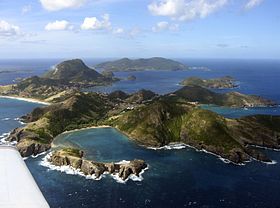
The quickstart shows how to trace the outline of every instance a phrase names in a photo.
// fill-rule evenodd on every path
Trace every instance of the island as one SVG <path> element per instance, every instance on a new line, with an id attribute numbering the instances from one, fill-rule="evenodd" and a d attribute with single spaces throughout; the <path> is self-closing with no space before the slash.
<path id="1" fill-rule="evenodd" d="M 207 88 L 218 89 L 232 89 L 238 87 L 238 85 L 236 81 L 233 77 L 229 76 L 225 76 L 225 77 L 210 79 L 204 79 L 197 77 L 189 77 L 180 82 L 180 84 L 186 86 L 195 85 Z"/>
<path id="2" fill-rule="evenodd" d="M 187 66 L 179 62 L 169 59 L 167 59 L 159 57 L 155 57 L 153 58 L 143 59 L 145 58 L 138 59 L 133 59 L 125 58 L 114 61 L 105 62 L 97 65 L 96 64 L 95 68 L 106 71 L 118 72 L 119 71 L 135 71 L 156 70 L 166 70 L 170 71 L 183 70 L 188 70 Z"/>

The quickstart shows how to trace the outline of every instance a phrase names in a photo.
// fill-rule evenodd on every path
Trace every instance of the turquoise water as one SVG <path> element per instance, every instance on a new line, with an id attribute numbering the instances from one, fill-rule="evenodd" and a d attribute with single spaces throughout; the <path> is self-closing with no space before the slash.
<path id="1" fill-rule="evenodd" d="M 274 203 L 280 203 L 278 195 L 280 188 L 280 164 L 268 165 L 257 162 L 252 162 L 244 166 L 238 166 L 230 164 L 225 164 L 214 156 L 188 148 L 179 150 L 151 150 L 138 146 L 116 130 L 111 128 L 104 128 L 102 129 L 94 129 L 71 133 L 66 134 L 57 138 L 56 143 L 77 145 L 86 150 L 87 158 L 102 161 L 110 161 L 131 160 L 137 158 L 144 159 L 149 165 L 149 169 L 143 174 L 144 180 L 139 182 L 129 180 L 126 184 L 117 183 L 112 177 L 107 176 L 99 181 L 92 180 L 88 180 L 81 176 L 69 175 L 57 171 L 49 170 L 39 165 L 42 157 L 27 160 L 27 164 L 38 182 L 47 199 L 53 207 L 173 207 L 276 207 Z M 280 153 L 266 151 L 272 159 L 280 161 Z"/>
<path id="2" fill-rule="evenodd" d="M 144 159 L 149 164 L 149 168 L 143 175 L 144 180 L 138 182 L 129 180 L 126 184 L 117 183 L 112 177 L 107 176 L 99 181 L 89 180 L 81 176 L 71 175 L 56 171 L 50 170 L 40 164 L 44 156 L 36 158 L 29 158 L 26 163 L 51 207 L 75 208 L 80 207 L 157 207 L 161 208 L 170 207 L 258 207 L 279 207 L 280 201 L 279 195 L 280 191 L 280 152 L 263 150 L 274 160 L 279 162 L 273 166 L 253 161 L 243 166 L 237 166 L 230 164 L 225 164 L 214 156 L 188 148 L 179 150 L 149 150 L 137 145 L 114 129 L 110 128 L 94 129 L 60 135 L 55 141 L 60 144 L 73 145 L 85 149 L 88 158 L 100 161 L 111 161 L 130 160 L 135 158 Z M 124 77 L 133 73 L 137 78 L 136 82 L 123 81 L 98 90 L 105 91 L 110 91 L 114 89 L 120 89 L 130 92 L 143 88 L 152 89 L 159 93 L 169 92 L 179 88 L 177 83 L 187 76 L 196 75 L 203 77 L 214 77 L 230 75 L 235 77 L 242 83 L 238 91 L 251 94 L 257 94 L 274 100 L 280 103 L 280 72 L 279 61 L 225 60 L 184 60 L 192 66 L 206 66 L 213 70 L 209 72 L 199 71 L 171 72 L 146 72 L 116 73 Z M 22 125 L 15 119 L 29 112 L 35 107 L 41 105 L 16 100 L 0 99 L 0 135 Z M 223 108 L 212 106 L 203 106 L 228 117 L 238 117 L 247 115 L 264 113 L 279 115 L 279 108 L 256 108 L 248 110 Z M 0 74 L 0 84 L 12 82 L 13 74 L 4 77 Z M 53 62 L 43 63 L 51 66 Z"/>
<path id="3" fill-rule="evenodd" d="M 129 141 L 126 136 L 125 136 L 120 133 L 115 129 L 111 128 L 102 128 L 100 129 L 86 130 L 78 132 L 64 134 L 59 136 L 55 139 L 54 144 L 60 146 L 62 145 L 76 147 L 84 149 L 88 159 L 104 162 L 108 162 L 112 161 L 114 162 L 118 162 L 122 160 L 131 160 L 137 158 L 141 159 L 147 152 L 145 149 Z"/>

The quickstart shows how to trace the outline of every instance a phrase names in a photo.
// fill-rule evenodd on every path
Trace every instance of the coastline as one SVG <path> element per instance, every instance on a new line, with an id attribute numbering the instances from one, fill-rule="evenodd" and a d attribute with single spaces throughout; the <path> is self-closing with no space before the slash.
<path id="1" fill-rule="evenodd" d="M 202 152 L 206 154 L 209 154 L 214 156 L 219 160 L 226 164 L 232 164 L 238 166 L 243 166 L 247 163 L 254 161 L 252 160 L 258 161 L 264 164 L 269 165 L 273 165 L 277 164 L 277 161 L 272 160 L 272 162 L 264 162 L 251 157 L 249 158 L 252 158 L 248 161 L 245 161 L 241 163 L 236 163 L 225 158 L 220 155 L 208 151 L 204 149 L 198 149 L 193 146 L 180 142 L 171 142 L 170 144 L 162 146 L 163 147 L 154 147 L 143 145 L 137 143 L 137 140 L 134 139 L 128 134 L 119 130 L 118 128 L 106 125 L 103 125 L 99 126 L 95 126 L 78 129 L 73 130 L 64 132 L 59 135 L 68 133 L 81 131 L 90 129 L 107 128 L 113 128 L 117 130 L 119 132 L 127 137 L 128 137 L 129 140 L 134 142 L 140 146 L 146 149 L 157 151 L 160 150 L 179 150 L 183 149 L 188 148 L 192 149 L 198 152 Z M 259 146 L 257 146 L 255 147 L 271 150 L 275 150 Z M 276 150 L 279 151 L 280 151 L 280 150 Z"/>
<path id="2" fill-rule="evenodd" d="M 27 98 L 15 96 L 8 96 L 0 95 L 0 98 L 4 98 L 18 100 L 32 103 L 36 103 L 44 105 L 51 105 L 51 103 L 39 100 L 32 98 Z"/>
<path id="3" fill-rule="evenodd" d="M 58 135 L 58 136 L 61 135 L 69 133 L 77 132 L 87 130 L 93 129 L 106 128 L 115 128 L 108 125 L 102 125 L 100 126 L 92 126 L 78 129 L 68 130 L 70 131 L 65 131 Z"/>

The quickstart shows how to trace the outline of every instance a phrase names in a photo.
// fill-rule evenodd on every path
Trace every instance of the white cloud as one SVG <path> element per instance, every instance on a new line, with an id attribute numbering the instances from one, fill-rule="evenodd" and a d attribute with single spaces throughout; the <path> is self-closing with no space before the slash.
<path id="1" fill-rule="evenodd" d="M 113 30 L 113 34 L 117 35 L 121 35 L 125 33 L 125 30 L 122 28 L 117 28 Z"/>
<path id="2" fill-rule="evenodd" d="M 73 25 L 71 25 L 68 21 L 64 20 L 58 21 L 57 19 L 55 22 L 51 22 L 49 23 L 45 26 L 45 30 L 50 31 L 58 31 L 67 30 L 71 30 L 73 29 Z"/>
<path id="3" fill-rule="evenodd" d="M 157 0 L 147 6 L 150 12 L 154 15 L 159 16 L 167 16 L 172 18 L 173 19 L 183 21 L 187 21 L 192 20 L 196 18 L 204 18 L 225 6 L 228 2 L 228 0 Z"/>
<path id="4" fill-rule="evenodd" d="M 0 36 L 8 37 L 12 37 L 21 35 L 22 34 L 20 30 L 20 27 L 17 26 L 9 23 L 3 20 L 0 20 Z"/>
<path id="5" fill-rule="evenodd" d="M 248 10 L 253 8 L 259 5 L 264 1 L 262 0 L 249 0 L 244 7 L 244 8 Z"/>
<path id="6" fill-rule="evenodd" d="M 109 14 L 105 14 L 100 18 L 102 19 L 99 19 L 95 17 L 86 17 L 84 20 L 83 24 L 81 25 L 81 29 L 86 30 L 107 30 L 111 29 L 111 25 L 110 18 Z"/>
<path id="7" fill-rule="evenodd" d="M 132 39 L 139 35 L 142 31 L 138 28 L 137 27 L 128 29 L 126 29 L 119 27 L 120 28 L 116 28 L 112 30 L 112 34 L 116 36 L 117 37 L 127 39 Z"/>
<path id="8" fill-rule="evenodd" d="M 132 28 L 132 29 L 128 31 L 128 34 L 130 38 L 133 38 L 140 34 L 142 32 L 140 28 L 136 27 L 134 28 Z"/>
<path id="9" fill-rule="evenodd" d="M 64 9 L 75 8 L 81 7 L 81 6 L 85 4 L 87 0 L 40 0 L 41 4 L 42 4 L 43 8 L 49 11 L 56 11 Z"/>
<path id="10" fill-rule="evenodd" d="M 25 5 L 22 9 L 22 14 L 25 14 L 31 11 L 32 10 L 32 6 L 30 5 Z"/>
<path id="11" fill-rule="evenodd" d="M 179 27 L 179 25 L 177 24 L 170 24 L 169 22 L 163 21 L 162 22 L 158 22 L 152 29 L 153 32 L 159 32 L 168 30 L 173 31 L 177 31 Z"/>

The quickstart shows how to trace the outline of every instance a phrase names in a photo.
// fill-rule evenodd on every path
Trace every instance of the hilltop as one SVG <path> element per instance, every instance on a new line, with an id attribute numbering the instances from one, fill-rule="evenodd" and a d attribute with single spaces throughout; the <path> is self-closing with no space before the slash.
<path id="1" fill-rule="evenodd" d="M 104 76 L 93 69 L 89 68 L 82 60 L 78 59 L 74 59 L 72 60 L 68 60 L 58 64 L 52 69 L 42 76 L 45 78 L 57 80 L 62 80 L 70 82 L 91 82 L 99 80 L 101 81 L 105 79 L 105 76 Z"/>
<path id="2" fill-rule="evenodd" d="M 133 59 L 125 58 L 114 61 L 111 61 L 99 64 L 95 68 L 100 69 L 107 71 L 114 71 L 112 72 L 121 71 L 134 71 L 155 70 L 168 70 L 172 71 L 179 70 L 187 70 L 188 68 L 187 66 L 179 62 L 169 59 L 167 59 L 159 57 L 153 57 L 155 58 L 142 59 L 144 58 L 138 59 Z"/>

